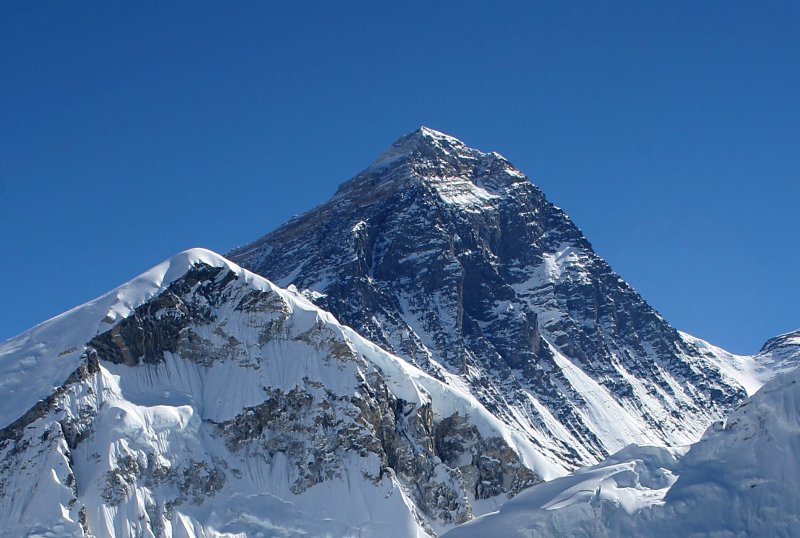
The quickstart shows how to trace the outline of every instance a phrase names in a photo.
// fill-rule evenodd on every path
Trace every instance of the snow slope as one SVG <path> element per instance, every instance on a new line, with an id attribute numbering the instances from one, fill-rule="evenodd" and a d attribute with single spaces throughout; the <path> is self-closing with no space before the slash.
<path id="1" fill-rule="evenodd" d="M 463 525 L 445 534 L 449 538 L 485 537 L 576 536 L 798 536 L 800 525 L 800 491 L 797 487 L 800 477 L 800 368 L 777 375 L 723 420 L 712 425 L 698 442 L 683 449 L 629 446 L 594 467 L 581 469 L 570 475 L 530 488 L 507 503 L 498 511 Z M 797 332 L 771 340 L 780 342 L 781 359 L 786 362 L 800 360 L 800 340 Z M 775 353 L 774 346 L 767 345 L 761 353 Z"/>
<path id="2" fill-rule="evenodd" d="M 0 431 L 0 528 L 12 535 L 115 537 L 119 536 L 428 536 L 496 507 L 524 487 L 565 472 L 542 458 L 527 439 L 495 418 L 470 393 L 449 386 L 370 343 L 292 290 L 284 290 L 207 250 L 194 249 L 178 255 L 106 295 L 40 325 L 1 345 L 0 368 L 11 373 L 2 390 L 3 427 Z M 25 383 L 26 367 L 45 373 L 36 383 Z"/>

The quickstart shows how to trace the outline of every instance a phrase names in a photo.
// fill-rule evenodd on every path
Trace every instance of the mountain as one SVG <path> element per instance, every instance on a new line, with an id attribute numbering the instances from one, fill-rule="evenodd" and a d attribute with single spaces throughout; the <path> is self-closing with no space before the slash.
<path id="1" fill-rule="evenodd" d="M 777 376 L 791 371 L 800 366 L 800 330 L 777 336 L 767 341 L 756 355 L 750 356 L 740 356 L 732 354 L 686 333 L 681 333 L 682 338 L 693 345 L 707 360 L 715 364 L 725 376 L 739 384 L 751 395 L 757 391 L 760 387 Z"/>
<path id="2" fill-rule="evenodd" d="M 363 172 L 341 185 L 331 200 L 228 255 L 233 261 L 283 286 L 296 285 L 308 298 L 365 337 L 448 384 L 469 391 L 509 427 L 523 432 L 551 464 L 566 470 L 593 463 L 631 443 L 677 445 L 696 441 L 707 427 L 762 383 L 729 363 L 742 360 L 675 330 L 593 251 L 591 245 L 572 221 L 503 156 L 470 148 L 451 136 L 423 127 L 399 139 Z"/>
<path id="3" fill-rule="evenodd" d="M 497 507 L 511 495 L 545 477 L 531 471 L 545 467 L 529 441 L 500 422 L 467 392 L 446 385 L 369 342 L 293 291 L 283 290 L 211 252 L 197 249 L 179 254 L 119 288 L 0 345 L 0 527 L 7 536 L 177 537 L 334 535 L 339 536 L 428 536 Z"/>
<path id="4" fill-rule="evenodd" d="M 676 465 L 712 465 L 714 450 L 701 451 L 705 439 L 680 460 L 681 448 L 770 379 L 776 384 L 797 361 L 798 333 L 772 339 L 756 357 L 738 357 L 673 328 L 599 257 L 575 225 L 501 155 L 473 150 L 451 137 L 424 127 L 401 138 L 362 173 L 342 185 L 330 201 L 225 258 L 202 248 L 183 252 L 103 296 L 0 344 L 0 529 L 8 536 L 85 537 L 400 536 L 435 536 L 503 506 L 527 487 L 536 493 L 609 475 L 651 491 L 633 503 L 643 507 L 666 491 L 681 491 Z M 772 419 L 752 414 L 746 433 Z M 553 481 L 586 464 L 600 466 L 562 479 Z M 659 447 L 619 450 L 633 443 Z"/>
<path id="5" fill-rule="evenodd" d="M 529 489 L 507 503 L 497 512 L 461 526 L 446 534 L 447 538 L 464 538 L 490 536 L 518 537 L 637 536 L 767 536 L 782 537 L 797 536 L 800 525 L 800 492 L 796 486 L 800 470 L 800 369 L 795 368 L 778 374 L 752 397 L 744 401 L 725 420 L 714 423 L 697 443 L 686 449 L 629 446 L 598 465 Z M 760 354 L 779 352 L 784 360 L 800 361 L 800 330 L 769 341 Z"/>

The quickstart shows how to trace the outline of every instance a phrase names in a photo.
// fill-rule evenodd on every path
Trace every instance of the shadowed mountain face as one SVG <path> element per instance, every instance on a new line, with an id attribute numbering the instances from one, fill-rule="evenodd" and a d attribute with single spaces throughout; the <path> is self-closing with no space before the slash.
<path id="1" fill-rule="evenodd" d="M 745 391 L 690 339 L 677 332 L 601 259 L 572 221 L 502 156 L 469 148 L 454 138 L 424 127 L 401 138 L 362 173 L 341 185 L 331 200 L 256 241 L 227 255 L 237 263 L 283 286 L 294 284 L 311 300 L 366 337 L 451 385 L 464 387 L 505 423 L 525 433 L 550 461 L 565 468 L 591 463 L 629 443 L 678 445 L 697 440 L 707 426 L 745 396 Z"/>

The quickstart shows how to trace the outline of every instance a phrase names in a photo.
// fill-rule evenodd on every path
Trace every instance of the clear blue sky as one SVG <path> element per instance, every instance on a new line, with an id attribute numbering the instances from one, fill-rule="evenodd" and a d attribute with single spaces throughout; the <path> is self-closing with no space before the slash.
<path id="1" fill-rule="evenodd" d="M 422 124 L 453 134 L 474 147 L 502 152 L 572 216 L 602 256 L 675 326 L 736 352 L 754 352 L 770 336 L 800 327 L 798 270 L 800 258 L 800 2 L 476 2 L 472 1 L 223 3 L 219 2 L 37 2 L 5 0 L 0 10 L 0 340 L 100 294 L 184 248 L 204 246 L 220 252 L 255 239 L 291 217 L 321 203 L 395 139 Z"/>

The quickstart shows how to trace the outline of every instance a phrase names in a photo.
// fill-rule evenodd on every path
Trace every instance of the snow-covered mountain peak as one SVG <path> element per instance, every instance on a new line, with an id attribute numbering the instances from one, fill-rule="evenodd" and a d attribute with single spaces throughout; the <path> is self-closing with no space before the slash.
<path id="1" fill-rule="evenodd" d="M 135 310 L 164 291 L 196 267 L 224 268 L 259 289 L 276 291 L 292 298 L 295 303 L 314 308 L 301 296 L 285 290 L 280 290 L 265 279 L 249 272 L 214 252 L 201 248 L 193 248 L 177 254 L 111 291 L 95 299 L 59 315 L 17 336 L 0 343 L 0 386 L 4 399 L 0 411 L 0 428 L 5 427 L 18 418 L 40 400 L 46 397 L 80 366 L 84 359 L 85 345 L 89 340 L 109 330 L 117 323 L 131 315 Z"/>
<path id="2" fill-rule="evenodd" d="M 481 152 L 468 147 L 461 141 L 456 138 L 438 131 L 423 126 L 401 137 L 379 156 L 367 170 L 375 170 L 384 168 L 401 159 L 421 155 L 445 157 L 456 157 L 460 155 L 480 154 Z"/>
<path id="3" fill-rule="evenodd" d="M 278 243 L 285 243 L 297 240 L 306 233 L 312 233 L 322 219 L 333 220 L 353 214 L 355 208 L 377 207 L 393 199 L 408 199 L 420 196 L 434 198 L 434 203 L 464 214 L 473 214 L 492 209 L 493 201 L 528 197 L 532 193 L 538 198 L 543 198 L 539 190 L 503 156 L 495 152 L 488 153 L 469 147 L 456 138 L 424 126 L 401 137 L 385 151 L 368 167 L 356 176 L 341 184 L 330 200 L 284 224 L 272 233 L 268 245 L 266 236 L 250 244 L 235 249 L 228 254 L 231 259 L 243 260 L 254 254 L 261 257 Z M 354 222 L 347 229 L 358 229 L 358 223 Z"/>
<path id="4" fill-rule="evenodd" d="M 212 252 L 196 248 L 177 255 L 105 295 L 41 325 L 0 346 L 0 528 L 20 537 L 53 528 L 58 536 L 250 536 L 285 525 L 289 534 L 356 536 L 384 536 L 390 530 L 404 536 L 427 536 L 495 507 L 527 485 L 564 473 L 564 467 L 546 459 L 525 435 L 503 423 L 462 387 L 449 386 L 371 343 L 293 290 L 284 290 Z"/>
<path id="5" fill-rule="evenodd" d="M 800 347 L 800 329 L 788 333 L 782 334 L 768 340 L 762 347 L 760 353 L 774 352 L 785 349 L 794 349 Z"/>
<path id="6" fill-rule="evenodd" d="M 698 439 L 708 424 L 745 396 L 746 375 L 725 375 L 714 348 L 703 349 L 683 338 L 596 254 L 577 226 L 501 155 L 472 149 L 452 137 L 423 128 L 401 137 L 377 162 L 343 185 L 331 200 L 228 256 L 236 262 L 282 286 L 297 285 L 319 305 L 369 339 L 441 379 L 464 386 L 512 426 L 526 432 L 550 459 L 570 467 L 593 462 L 631 442 L 682 444 Z"/>
<path id="7" fill-rule="evenodd" d="M 442 132 L 423 125 L 411 132 L 400 138 L 416 138 L 421 143 L 430 143 L 466 147 L 462 141 L 455 137 Z"/>
<path id="8" fill-rule="evenodd" d="M 424 126 L 401 137 L 377 158 L 369 167 L 352 179 L 339 186 L 336 197 L 340 203 L 343 199 L 361 204 L 373 202 L 418 185 L 437 193 L 442 200 L 470 211 L 483 207 L 490 197 L 507 195 L 509 186 L 526 181 L 525 175 L 515 169 L 505 158 L 494 152 L 488 153 L 469 147 L 455 138 Z"/>
<path id="9" fill-rule="evenodd" d="M 451 136 L 423 127 L 399 139 L 369 168 L 343 185 L 332 199 L 231 255 L 234 262 L 203 248 L 184 251 L 105 295 L 0 344 L 0 527 L 7 535 L 224 537 L 260 535 L 431 536 L 498 507 L 526 487 L 598 461 L 628 444 L 656 444 L 662 448 L 625 450 L 595 469 L 569 477 L 569 490 L 556 504 L 586 497 L 583 484 L 591 484 L 599 507 L 622 500 L 627 512 L 661 503 L 678 474 L 671 472 L 684 444 L 697 440 L 706 428 L 770 378 L 800 362 L 800 334 L 776 338 L 756 357 L 739 357 L 675 330 L 601 259 L 573 223 L 501 155 L 472 149 Z M 761 424 L 757 413 L 741 425 Z"/>

